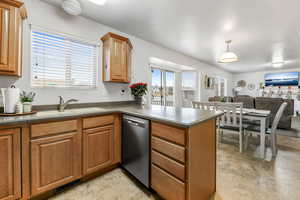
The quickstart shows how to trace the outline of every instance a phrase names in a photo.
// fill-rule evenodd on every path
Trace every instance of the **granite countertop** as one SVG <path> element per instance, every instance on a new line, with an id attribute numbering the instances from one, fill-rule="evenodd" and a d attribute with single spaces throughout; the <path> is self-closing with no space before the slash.
<path id="1" fill-rule="evenodd" d="M 59 112 L 55 110 L 43 111 L 38 112 L 37 114 L 31 115 L 12 117 L 0 117 L 0 126 L 3 125 L 18 124 L 22 123 L 35 122 L 54 119 L 57 120 L 66 118 L 81 117 L 97 115 L 115 113 L 121 113 L 143 118 L 146 119 L 163 122 L 183 127 L 189 127 L 197 124 L 204 121 L 215 118 L 223 114 L 219 111 L 206 111 L 190 108 L 167 107 L 161 106 L 148 106 L 126 105 L 118 106 L 92 107 L 88 108 L 66 109 L 65 112 Z"/>

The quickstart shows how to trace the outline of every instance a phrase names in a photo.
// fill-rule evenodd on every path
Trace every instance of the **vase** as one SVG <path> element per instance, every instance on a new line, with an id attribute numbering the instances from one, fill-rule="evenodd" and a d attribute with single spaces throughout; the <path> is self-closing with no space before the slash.
<path id="1" fill-rule="evenodd" d="M 27 113 L 32 112 L 32 106 L 31 102 L 24 102 L 23 105 L 23 113 Z"/>
<path id="2" fill-rule="evenodd" d="M 143 96 L 135 96 L 135 101 L 137 105 L 142 105 L 143 98 L 141 97 Z"/>

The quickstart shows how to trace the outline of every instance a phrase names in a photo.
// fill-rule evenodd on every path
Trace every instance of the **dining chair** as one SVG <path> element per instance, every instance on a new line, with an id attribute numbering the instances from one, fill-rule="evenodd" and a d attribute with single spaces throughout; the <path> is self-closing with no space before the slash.
<path id="1" fill-rule="evenodd" d="M 272 157 L 273 156 L 274 158 L 277 154 L 278 149 L 277 148 L 277 133 L 276 135 L 278 125 L 283 113 L 289 103 L 285 102 L 283 103 L 282 103 L 276 114 L 272 124 L 271 128 L 268 128 L 267 127 L 265 136 L 269 138 L 271 142 Z M 245 143 L 246 149 L 248 146 L 249 136 L 252 136 L 252 134 L 260 135 L 260 125 L 248 125 L 244 130 L 244 131 L 246 138 L 246 145 Z"/>
<path id="2" fill-rule="evenodd" d="M 243 115 L 243 111 L 242 113 L 243 108 L 243 104 L 241 103 L 218 103 L 217 108 L 217 109 L 225 113 L 221 116 L 219 120 L 220 138 L 221 139 L 222 139 L 224 130 L 232 132 L 235 132 L 239 134 L 239 150 L 242 154 L 244 146 L 243 137 L 244 139 L 243 123 L 242 119 Z"/>
<path id="3" fill-rule="evenodd" d="M 216 110 L 217 108 L 218 103 L 216 102 L 204 102 L 192 101 L 193 108 L 203 110 Z"/>

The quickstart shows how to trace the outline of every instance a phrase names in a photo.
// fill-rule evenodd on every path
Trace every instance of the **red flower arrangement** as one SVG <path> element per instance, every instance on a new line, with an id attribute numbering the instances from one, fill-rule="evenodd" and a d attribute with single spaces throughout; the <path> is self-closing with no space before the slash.
<path id="1" fill-rule="evenodd" d="M 132 96 L 133 95 L 136 97 L 141 97 L 146 94 L 148 90 L 147 87 L 147 83 L 135 83 L 129 86 L 131 89 Z"/>

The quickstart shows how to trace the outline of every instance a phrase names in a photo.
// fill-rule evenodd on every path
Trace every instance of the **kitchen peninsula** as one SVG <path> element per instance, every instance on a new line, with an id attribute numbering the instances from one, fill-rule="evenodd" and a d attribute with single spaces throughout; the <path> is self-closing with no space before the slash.
<path id="1" fill-rule="evenodd" d="M 55 110 L 41 111 L 34 115 L 18 117 L 0 117 L 0 141 L 1 145 L 0 158 L 1 167 L 0 176 L 5 177 L 1 183 L 0 199 L 28 199 L 53 192 L 57 189 L 75 181 L 84 180 L 89 177 L 96 176 L 108 170 L 119 166 L 121 162 L 121 117 L 125 114 L 150 120 L 151 147 L 150 185 L 162 198 L 173 200 L 208 200 L 213 196 L 216 190 L 216 118 L 223 113 L 216 111 L 203 111 L 190 108 L 182 108 L 155 106 L 118 105 L 112 106 L 69 109 L 62 113 Z"/>

